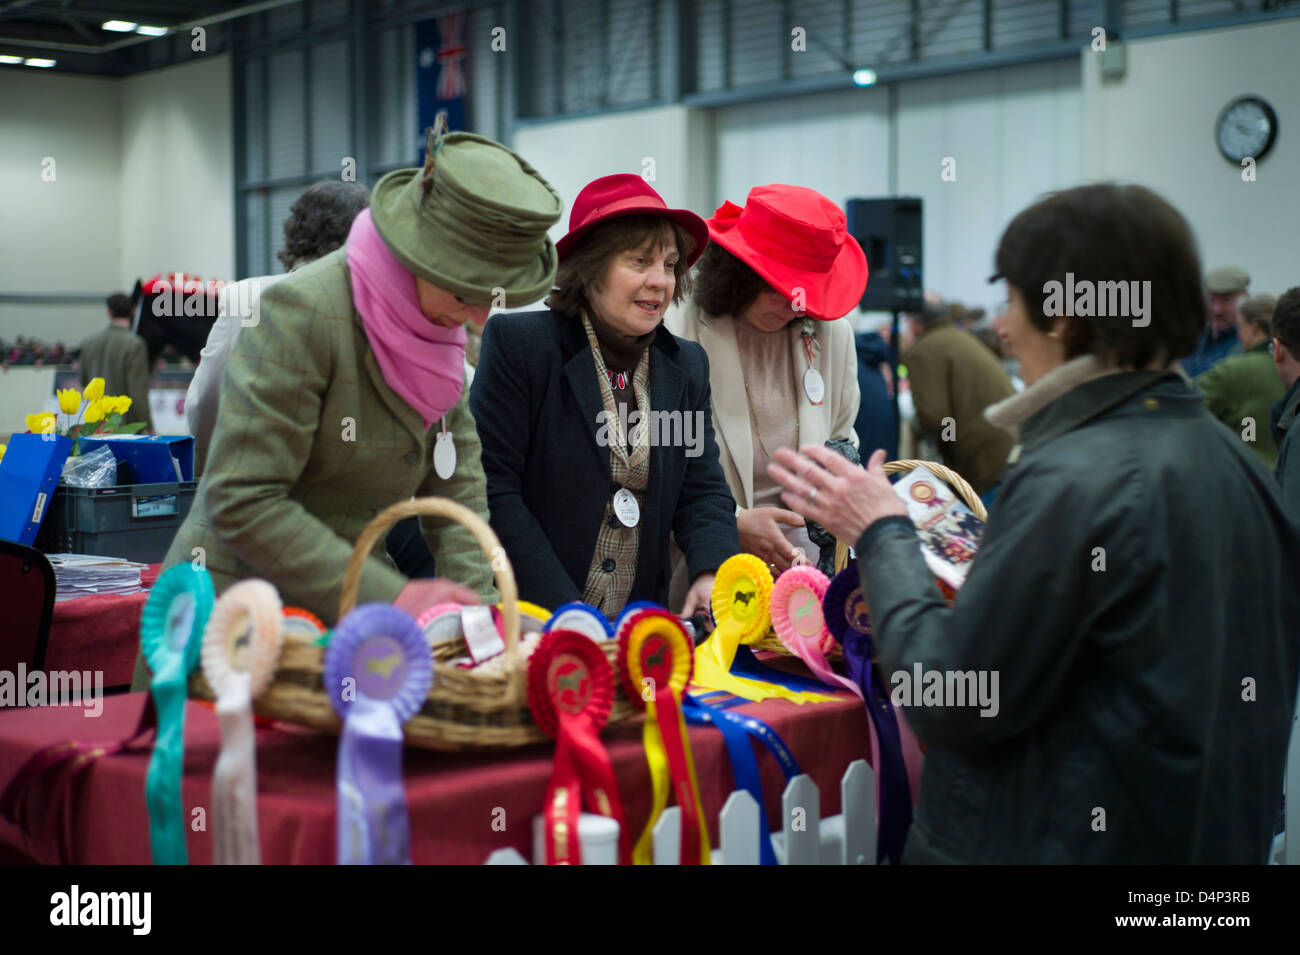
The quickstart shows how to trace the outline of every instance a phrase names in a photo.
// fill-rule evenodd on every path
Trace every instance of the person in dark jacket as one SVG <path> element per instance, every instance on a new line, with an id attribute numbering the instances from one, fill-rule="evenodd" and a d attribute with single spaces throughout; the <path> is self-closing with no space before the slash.
<path id="1" fill-rule="evenodd" d="M 1271 426 L 1278 449 L 1275 475 L 1293 519 L 1300 523 L 1300 429 L 1295 423 L 1300 412 L 1300 285 L 1290 289 L 1280 297 L 1274 311 L 1271 352 L 1286 394 L 1271 409 Z"/>
<path id="2" fill-rule="evenodd" d="M 104 378 L 104 394 L 125 395 L 131 398 L 131 407 L 122 417 L 122 424 L 143 422 L 147 431 L 153 430 L 149 397 L 149 366 L 145 341 L 132 330 L 133 305 L 130 297 L 118 291 L 107 298 L 109 326 L 80 344 L 79 379 L 83 388 L 97 377 Z"/>
<path id="3" fill-rule="evenodd" d="M 920 554 L 916 532 L 875 455 L 865 471 L 814 448 L 779 453 L 787 505 L 858 545 L 859 569 L 882 666 L 897 688 L 899 672 L 928 671 L 942 676 L 941 692 L 907 707 L 907 719 L 928 748 L 916 816 L 905 846 L 904 861 L 984 863 L 1264 863 L 1273 836 L 1300 665 L 1300 531 L 1288 520 L 1272 480 L 1253 453 L 1208 414 L 1200 394 L 1171 364 L 1193 349 L 1206 319 L 1195 243 L 1185 219 L 1162 199 L 1142 187 L 1098 184 L 1053 194 L 1018 214 L 1002 237 L 995 261 L 1010 297 L 998 329 L 1022 363 L 1027 389 L 989 411 L 992 421 L 1019 431 L 999 499 L 955 605 L 949 610 Z M 1069 271 L 1079 281 L 1150 281 L 1145 319 L 1046 317 L 1044 287 Z M 989 675 L 993 705 L 974 707 L 954 692 L 966 673 Z"/>
<path id="4" fill-rule="evenodd" d="M 888 460 L 897 459 L 898 430 L 895 418 L 891 385 L 886 379 L 890 358 L 889 347 L 880 334 L 872 331 L 855 334 L 860 402 L 855 427 L 861 450 L 868 452 L 878 449 L 884 449 Z"/>
<path id="5" fill-rule="evenodd" d="M 687 291 L 688 269 L 709 241 L 705 221 L 685 210 L 672 210 L 638 175 L 605 176 L 585 186 L 574 204 L 568 233 L 557 245 L 560 261 L 556 290 L 545 300 L 550 311 L 496 315 L 487 322 L 469 402 L 481 436 L 492 526 L 510 557 L 522 597 L 549 609 L 581 599 L 612 617 L 633 600 L 668 601 L 670 533 L 685 555 L 692 584 L 679 611 L 683 617 L 709 608 L 714 571 L 739 549 L 734 502 L 722 472 L 711 421 L 708 359 L 700 345 L 678 339 L 663 326 L 663 311 Z"/>

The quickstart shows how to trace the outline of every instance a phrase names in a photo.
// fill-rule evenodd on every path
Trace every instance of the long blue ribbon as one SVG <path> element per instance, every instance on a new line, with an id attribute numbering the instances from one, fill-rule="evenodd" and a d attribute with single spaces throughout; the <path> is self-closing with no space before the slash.
<path id="1" fill-rule="evenodd" d="M 787 672 L 762 663 L 748 646 L 740 645 L 737 649 L 731 668 L 733 674 L 776 684 L 792 690 L 824 693 L 828 692 L 827 685 L 818 679 Z"/>
<path id="2" fill-rule="evenodd" d="M 878 671 L 872 664 L 873 644 L 871 637 L 851 628 L 845 633 L 843 647 L 846 666 L 852 679 L 862 688 L 866 710 L 875 727 L 880 749 L 876 771 L 880 779 L 881 804 L 877 863 L 886 857 L 893 864 L 899 864 L 906 836 L 912 820 L 912 803 L 897 717 L 888 692 Z"/>
<path id="3" fill-rule="evenodd" d="M 713 725 L 721 732 L 730 757 L 735 785 L 749 793 L 758 806 L 760 826 L 760 863 L 765 866 L 778 864 L 772 844 L 757 761 L 750 740 L 751 736 L 763 743 L 777 760 L 787 781 L 799 774 L 798 765 L 785 743 L 771 727 L 754 717 L 734 713 L 708 706 L 689 694 L 685 694 L 683 704 L 683 712 L 687 721 L 696 725 Z"/>

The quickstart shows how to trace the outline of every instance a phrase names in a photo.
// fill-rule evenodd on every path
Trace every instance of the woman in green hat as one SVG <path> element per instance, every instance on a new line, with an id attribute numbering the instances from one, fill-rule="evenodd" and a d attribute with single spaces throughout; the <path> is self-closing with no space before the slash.
<path id="1" fill-rule="evenodd" d="M 466 133 L 431 138 L 424 167 L 390 172 L 375 185 L 370 208 L 355 219 L 346 245 L 268 288 L 261 298 L 262 322 L 240 334 L 224 380 L 220 415 L 194 506 L 172 543 L 165 566 L 197 560 L 211 572 L 217 592 L 246 577 L 261 577 L 276 585 L 286 605 L 307 609 L 329 624 L 335 622 L 343 573 L 361 530 L 381 509 L 414 496 L 447 496 L 488 517 L 478 435 L 467 405 L 463 359 L 466 322 L 483 323 L 494 300 L 510 306 L 532 302 L 551 289 L 558 256 L 546 232 L 563 211 L 559 195 L 522 158 L 494 141 Z M 496 602 L 491 567 L 469 532 L 457 524 L 423 521 L 423 532 L 443 579 L 407 580 L 388 559 L 381 540 L 363 569 L 358 601 L 393 603 L 415 614 L 440 601 Z"/>

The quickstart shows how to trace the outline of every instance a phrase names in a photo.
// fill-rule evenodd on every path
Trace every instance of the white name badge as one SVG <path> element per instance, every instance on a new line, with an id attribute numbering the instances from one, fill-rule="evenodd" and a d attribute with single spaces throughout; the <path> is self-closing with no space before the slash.
<path id="1" fill-rule="evenodd" d="M 442 431 L 436 437 L 433 458 L 434 469 L 439 478 L 446 480 L 450 479 L 455 472 L 457 456 L 452 432 Z"/>
<path id="2" fill-rule="evenodd" d="M 810 402 L 815 405 L 822 404 L 825 393 L 825 384 L 822 376 L 817 369 L 809 367 L 803 375 L 803 387 Z"/>
<path id="3" fill-rule="evenodd" d="M 620 488 L 613 496 L 613 508 L 617 517 L 622 524 L 629 528 L 635 527 L 639 522 L 640 510 L 639 505 L 634 494 L 625 488 Z"/>

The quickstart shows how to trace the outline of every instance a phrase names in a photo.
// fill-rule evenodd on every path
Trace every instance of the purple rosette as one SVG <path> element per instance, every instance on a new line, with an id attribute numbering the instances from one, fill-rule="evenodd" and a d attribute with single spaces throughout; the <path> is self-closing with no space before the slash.
<path id="1" fill-rule="evenodd" d="M 416 621 L 407 613 L 390 605 L 374 603 L 357 607 L 339 621 L 325 655 L 324 685 L 334 707 L 344 722 L 336 770 L 338 798 L 337 858 L 340 864 L 410 864 L 410 834 L 402 771 L 403 736 L 401 726 L 420 709 L 433 682 L 432 654 Z"/>

